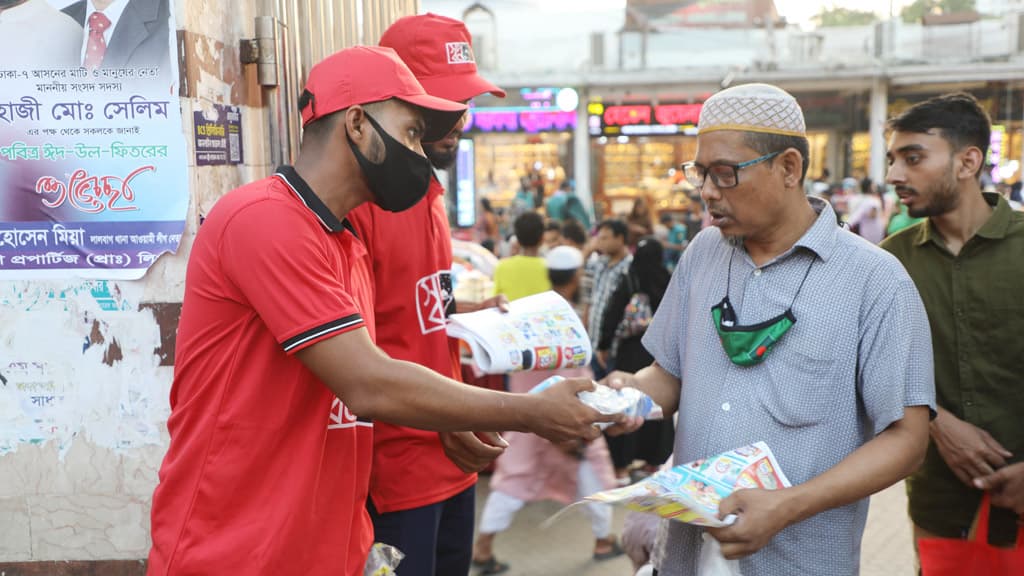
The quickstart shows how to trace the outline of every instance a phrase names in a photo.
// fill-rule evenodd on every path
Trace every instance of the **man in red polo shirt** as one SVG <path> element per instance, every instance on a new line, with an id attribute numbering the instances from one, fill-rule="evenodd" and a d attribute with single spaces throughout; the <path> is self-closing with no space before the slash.
<path id="1" fill-rule="evenodd" d="M 471 432 L 440 433 L 415 429 L 376 421 L 369 507 L 377 540 L 398 547 L 406 556 L 402 566 L 402 576 L 465 576 L 470 570 L 475 509 L 476 473 L 504 451 L 503 442 L 496 434 L 480 434 L 487 444 Z M 458 342 L 448 338 L 445 329 L 446 316 L 456 308 L 452 293 L 452 248 L 443 185 L 433 176 L 427 196 L 411 209 L 400 213 L 388 212 L 368 202 L 348 215 L 369 253 L 377 287 L 374 310 L 378 321 L 377 344 L 392 357 L 413 362 L 457 380 L 461 377 Z M 432 14 L 403 17 L 390 26 L 379 43 L 396 51 L 430 95 L 464 103 L 485 92 L 504 98 L 504 92 L 478 75 L 468 31 L 461 21 Z M 463 122 L 443 139 L 422 144 L 434 168 L 447 169 L 453 164 Z M 503 295 L 482 304 L 489 307 L 506 301 Z M 465 303 L 459 303 L 459 312 L 469 311 Z"/>
<path id="2" fill-rule="evenodd" d="M 373 418 L 429 429 L 531 430 L 551 439 L 594 435 L 592 423 L 603 418 L 574 400 L 575 392 L 590 385 L 582 380 L 563 386 L 550 395 L 530 398 L 468 387 L 411 363 L 391 359 L 373 344 L 373 292 L 370 265 L 363 245 L 344 218 L 350 209 L 368 200 L 395 212 L 414 206 L 427 191 L 431 171 L 419 140 L 442 138 L 464 112 L 465 106 L 428 95 L 392 49 L 359 46 L 338 52 L 312 68 L 300 105 L 306 133 L 295 167 L 283 166 L 272 176 L 233 191 L 219 200 L 196 236 L 188 266 L 168 424 L 171 439 L 152 501 L 152 549 L 147 571 L 151 576 L 208 574 L 361 576 L 373 535 L 366 508 L 372 452 Z"/>

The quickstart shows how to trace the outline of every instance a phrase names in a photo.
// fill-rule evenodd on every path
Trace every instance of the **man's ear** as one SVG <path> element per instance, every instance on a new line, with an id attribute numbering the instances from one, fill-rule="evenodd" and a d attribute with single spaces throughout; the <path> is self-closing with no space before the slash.
<path id="1" fill-rule="evenodd" d="M 803 167 L 803 159 L 801 153 L 794 148 L 788 148 L 780 155 L 778 159 L 783 169 L 784 183 L 787 188 L 800 187 L 800 183 Z"/>
<path id="2" fill-rule="evenodd" d="M 970 145 L 958 154 L 961 158 L 961 163 L 957 175 L 957 179 L 976 179 L 980 174 L 979 169 L 981 169 L 984 163 L 984 155 L 979 148 Z"/>
<path id="3" fill-rule="evenodd" d="M 361 105 L 354 105 L 345 110 L 344 116 L 343 128 L 354 143 L 359 144 L 367 137 L 367 131 L 365 127 L 368 123 L 365 118 L 365 113 Z"/>

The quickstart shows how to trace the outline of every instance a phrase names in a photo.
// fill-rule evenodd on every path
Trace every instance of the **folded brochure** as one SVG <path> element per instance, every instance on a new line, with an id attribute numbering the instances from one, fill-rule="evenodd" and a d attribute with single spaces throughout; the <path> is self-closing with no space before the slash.
<path id="1" fill-rule="evenodd" d="M 732 523 L 734 518 L 719 519 L 719 503 L 736 490 L 759 488 L 771 490 L 791 486 L 770 449 L 763 441 L 727 452 L 661 471 L 637 483 L 621 488 L 604 491 L 586 497 L 585 501 L 622 505 L 631 510 L 658 515 L 663 518 L 708 527 L 722 527 Z"/>
<path id="2" fill-rule="evenodd" d="M 582 323 L 569 302 L 553 291 L 542 293 L 512 301 L 506 314 L 493 308 L 468 313 L 451 315 L 446 330 L 450 337 L 466 341 L 471 347 L 474 361 L 482 372 L 496 374 L 527 370 L 551 370 L 583 367 L 589 364 L 592 352 L 590 340 Z"/>

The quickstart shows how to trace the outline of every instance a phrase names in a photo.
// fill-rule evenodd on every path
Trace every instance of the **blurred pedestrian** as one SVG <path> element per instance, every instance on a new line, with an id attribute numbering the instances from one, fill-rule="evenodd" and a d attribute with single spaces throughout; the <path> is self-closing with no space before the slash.
<path id="1" fill-rule="evenodd" d="M 598 349 L 598 345 L 603 318 L 607 308 L 607 303 L 621 279 L 624 272 L 628 271 L 632 258 L 627 245 L 628 228 L 622 220 L 607 220 L 598 225 L 598 232 L 594 243 L 598 257 L 587 262 L 587 273 L 592 280 L 585 298 L 587 330 L 594 349 Z M 607 357 L 602 359 L 595 353 L 592 364 L 593 370 L 597 378 L 602 378 L 610 369 Z"/>
<path id="2" fill-rule="evenodd" d="M 885 236 L 886 221 L 884 219 L 884 210 L 881 197 L 876 186 L 868 177 L 860 182 L 861 196 L 856 203 L 857 207 L 848 220 L 849 227 L 862 237 L 873 243 L 877 244 L 883 240 Z"/>
<path id="3" fill-rule="evenodd" d="M 596 353 L 602 358 L 602 363 L 621 371 L 633 373 L 651 364 L 654 360 L 641 341 L 654 314 L 658 309 L 669 283 L 670 275 L 663 265 L 663 248 L 655 238 L 645 238 L 640 241 L 629 267 L 622 275 L 608 301 L 603 315 Z M 617 478 L 621 485 L 629 484 L 629 468 L 637 459 L 643 463 L 646 473 L 651 473 L 664 463 L 673 449 L 674 427 L 671 419 L 646 421 L 639 430 L 630 434 L 607 438 Z"/>
<path id="4" fill-rule="evenodd" d="M 588 242 L 587 232 L 581 223 L 574 219 L 568 219 L 562 225 L 561 235 L 563 245 L 571 246 L 583 252 Z"/>
<path id="5" fill-rule="evenodd" d="M 562 226 L 558 221 L 552 220 L 548 220 L 545 224 L 542 246 L 541 251 L 542 255 L 546 253 L 553 248 L 563 243 L 562 234 Z"/>
<path id="6" fill-rule="evenodd" d="M 497 535 L 510 527 L 515 516 L 528 501 L 553 500 L 566 504 L 614 486 L 611 464 L 604 438 L 588 442 L 569 442 L 557 444 L 526 434 L 511 432 L 505 435 L 509 447 L 497 461 L 495 472 L 491 479 L 490 492 L 480 519 L 479 534 L 474 547 L 474 563 L 479 569 L 479 574 L 499 574 L 509 570 L 509 565 L 496 559 L 493 550 L 493 543 Z M 578 249 L 562 245 L 550 251 L 544 261 L 552 288 L 570 303 L 576 301 L 583 258 Z M 612 510 L 609 504 L 590 503 L 586 505 L 595 539 L 593 554 L 594 560 L 607 560 L 623 554 L 622 550 L 612 532 Z M 589 368 L 520 372 L 509 375 L 509 391 L 515 393 L 526 393 L 536 385 L 553 375 L 569 377 L 592 377 Z"/>
<path id="7" fill-rule="evenodd" d="M 645 197 L 641 196 L 635 199 L 631 210 L 626 219 L 628 230 L 627 244 L 631 250 L 635 248 L 640 239 L 654 234 L 654 226 L 653 217 L 650 211 L 649 204 Z"/>
<path id="8" fill-rule="evenodd" d="M 546 216 L 553 221 L 560 223 L 566 216 L 565 212 L 566 202 L 570 194 L 571 186 L 569 180 L 563 180 L 556 191 L 548 198 L 545 207 Z"/>
<path id="9" fill-rule="evenodd" d="M 490 199 L 486 197 L 480 197 L 478 204 L 478 209 L 477 220 L 475 225 L 476 237 L 476 241 L 482 244 L 485 240 L 489 240 L 496 245 L 500 242 L 501 237 L 500 232 L 498 215 L 492 206 Z"/>
<path id="10" fill-rule="evenodd" d="M 683 251 L 688 243 L 688 229 L 686 224 L 677 220 L 671 213 L 665 212 L 661 217 L 661 222 L 665 229 L 665 237 L 663 241 L 664 249 L 664 266 L 669 272 L 673 271 Z"/>
<path id="11" fill-rule="evenodd" d="M 545 227 L 543 217 L 535 212 L 528 212 L 519 216 L 514 223 L 515 237 L 520 248 L 519 254 L 500 260 L 494 272 L 494 286 L 495 294 L 502 294 L 513 300 L 545 291 L 551 288 L 544 260 L 540 253 Z"/>

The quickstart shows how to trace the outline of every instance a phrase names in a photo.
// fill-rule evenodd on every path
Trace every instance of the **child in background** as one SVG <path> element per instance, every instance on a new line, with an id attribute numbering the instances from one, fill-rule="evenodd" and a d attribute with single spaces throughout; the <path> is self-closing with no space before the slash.
<path id="1" fill-rule="evenodd" d="M 509 300 L 513 300 L 550 290 L 551 286 L 544 260 L 540 255 L 540 249 L 545 229 L 543 217 L 535 212 L 528 212 L 517 217 L 513 225 L 516 238 L 520 248 L 520 254 L 499 261 L 494 273 L 494 294 L 505 294 Z"/>

